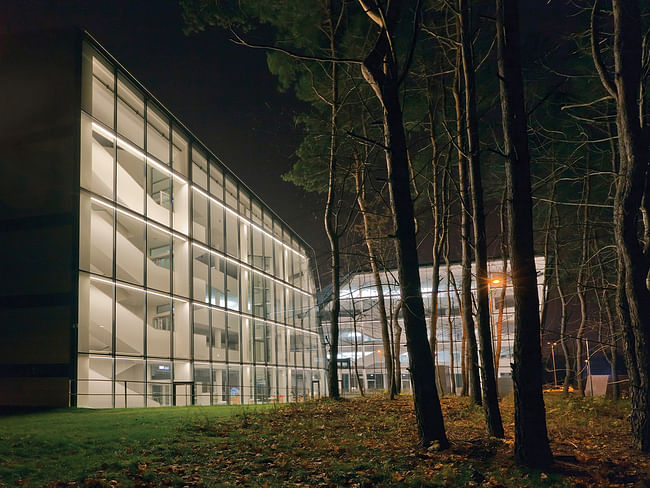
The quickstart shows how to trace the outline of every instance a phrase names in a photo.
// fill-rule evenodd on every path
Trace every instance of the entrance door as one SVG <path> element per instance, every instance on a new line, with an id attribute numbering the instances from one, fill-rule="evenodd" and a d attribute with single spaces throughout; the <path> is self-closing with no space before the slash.
<path id="1" fill-rule="evenodd" d="M 187 406 L 193 404 L 193 383 L 174 383 L 174 406 Z"/>

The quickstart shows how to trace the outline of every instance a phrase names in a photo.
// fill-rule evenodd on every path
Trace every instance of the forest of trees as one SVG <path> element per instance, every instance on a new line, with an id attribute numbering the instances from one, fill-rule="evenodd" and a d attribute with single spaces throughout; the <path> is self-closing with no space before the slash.
<path id="1" fill-rule="evenodd" d="M 503 437 L 495 375 L 488 305 L 487 256 L 510 261 L 515 303 L 515 337 L 513 371 L 515 411 L 515 459 L 524 466 L 543 467 L 552 463 L 542 393 L 542 346 L 557 348 L 565 393 L 571 385 L 584 396 L 584 338 L 611 364 L 611 391 L 617 398 L 624 384 L 631 400 L 631 429 L 636 448 L 650 453 L 650 199 L 648 85 L 650 74 L 650 3 L 638 0 L 588 0 L 533 2 L 510 0 L 315 0 L 262 2 L 255 0 L 181 0 L 187 32 L 218 26 L 230 30 L 236 43 L 267 51 L 268 69 L 277 77 L 279 90 L 292 90 L 308 109 L 295 119 L 303 137 L 287 179 L 306 190 L 323 194 L 323 220 L 330 248 L 328 261 L 332 292 L 328 384 L 330 397 L 338 398 L 337 352 L 340 281 L 343 271 L 366 266 L 379 279 L 379 269 L 391 267 L 398 269 L 401 298 L 399 307 L 405 334 L 420 443 L 444 450 L 448 445 L 435 377 L 437 284 L 444 262 L 461 260 L 464 272 L 458 291 L 461 297 L 467 359 L 468 394 L 474 403 L 483 405 L 488 435 Z M 420 259 L 433 263 L 432 320 L 427 334 L 418 268 Z M 391 358 L 391 315 L 380 305 L 386 367 L 391 379 L 398 359 Z M 539 304 L 534 258 L 544 255 L 543 298 Z M 618 381 L 619 357 L 623 358 L 629 381 Z M 475 265 L 476 300 L 471 295 L 472 261 Z M 393 380 L 386 387 L 392 398 L 400 387 Z M 383 305 L 381 282 L 376 290 Z"/>

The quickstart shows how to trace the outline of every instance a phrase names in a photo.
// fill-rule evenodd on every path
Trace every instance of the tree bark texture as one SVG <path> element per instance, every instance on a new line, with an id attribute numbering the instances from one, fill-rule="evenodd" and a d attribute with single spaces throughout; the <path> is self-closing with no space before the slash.
<path id="1" fill-rule="evenodd" d="M 541 361 L 539 304 L 534 256 L 530 166 L 527 133 L 527 115 L 525 107 L 519 43 L 519 22 L 517 0 L 496 0 L 497 24 L 498 69 L 505 151 L 507 155 L 506 166 L 506 179 L 508 190 L 509 243 L 515 310 L 514 316 L 515 330 L 513 374 L 515 414 L 515 458 L 518 463 L 531 467 L 541 468 L 549 466 L 552 462 L 546 424 L 545 409 L 542 393 L 542 365 Z"/>
<path id="2" fill-rule="evenodd" d="M 482 181 L 480 162 L 479 123 L 476 104 L 476 89 L 473 56 L 471 40 L 471 26 L 468 0 L 459 0 L 461 50 L 465 92 L 465 102 L 469 175 L 471 191 L 473 229 L 474 233 L 474 256 L 476 277 L 478 330 L 480 346 L 482 398 L 487 428 L 489 435 L 500 438 L 504 436 L 502 421 L 498 401 L 497 388 L 494 369 L 494 361 L 490 323 L 489 282 L 487 260 L 487 250 Z"/>
<path id="3" fill-rule="evenodd" d="M 466 124 L 460 97 L 460 87 L 461 83 L 459 74 L 462 56 L 458 55 L 457 60 L 459 65 L 457 69 L 453 92 L 455 102 L 457 122 L 458 167 L 458 181 L 461 204 L 461 311 L 463 322 L 465 340 L 467 347 L 468 381 L 467 390 L 472 404 L 482 405 L 479 374 L 478 353 L 472 309 L 472 277 L 471 228 L 472 224 L 471 217 L 472 207 L 471 207 L 467 158 L 464 152 L 466 147 L 464 133 Z"/>
<path id="4" fill-rule="evenodd" d="M 338 380 L 338 354 L 339 332 L 340 298 L 340 255 L 337 217 L 334 209 L 336 194 L 337 144 L 338 82 L 337 63 L 331 63 L 331 84 L 332 97 L 330 105 L 330 149 L 328 171 L 328 190 L 324 218 L 324 224 L 330 247 L 330 259 L 332 278 L 332 295 L 330 315 L 331 332 L 330 337 L 330 357 L 328 365 L 328 386 L 330 398 L 338 399 L 340 395 Z M 332 57 L 336 57 L 335 36 L 334 28 L 330 20 L 330 49 Z"/>
<path id="5" fill-rule="evenodd" d="M 639 214 L 647 213 L 650 197 L 648 168 L 649 132 L 640 119 L 638 101 L 641 78 L 641 19 L 638 1 L 613 0 L 612 5 L 614 24 L 615 95 L 617 110 L 617 122 L 620 162 L 614 206 L 614 226 L 616 243 L 619 254 L 621 285 L 624 289 L 624 297 L 619 294 L 618 309 L 626 340 L 628 370 L 634 371 L 630 376 L 631 410 L 631 422 L 634 445 L 645 452 L 650 452 L 650 292 L 647 281 L 650 264 L 650 242 L 638 240 Z"/>
<path id="6" fill-rule="evenodd" d="M 362 71 L 364 77 L 373 89 L 383 109 L 384 138 L 390 201 L 396 236 L 395 240 L 404 325 L 409 356 L 409 366 L 413 389 L 414 404 L 420 443 L 425 446 L 437 444 L 439 448 L 446 448 L 449 444 L 446 436 L 440 403 L 435 382 L 435 369 L 428 342 L 419 271 L 414 221 L 414 213 L 406 143 L 400 99 L 398 69 L 392 34 L 398 23 L 403 1 L 393 0 L 384 13 L 376 5 L 369 7 L 361 0 L 361 6 L 380 29 L 379 36 L 373 49 L 363 62 Z M 415 8 L 415 1 L 410 5 Z"/>
<path id="7" fill-rule="evenodd" d="M 375 288 L 377 293 L 377 303 L 380 321 L 382 340 L 384 351 L 384 359 L 388 383 L 388 390 L 390 398 L 393 399 L 397 393 L 394 379 L 393 366 L 393 361 L 391 349 L 391 343 L 382 284 L 370 233 L 370 224 L 366 207 L 365 188 L 363 171 L 358 161 L 355 173 L 355 182 L 357 198 L 357 203 L 361 212 L 364 226 L 364 236 L 368 253 L 369 261 L 375 284 Z"/>

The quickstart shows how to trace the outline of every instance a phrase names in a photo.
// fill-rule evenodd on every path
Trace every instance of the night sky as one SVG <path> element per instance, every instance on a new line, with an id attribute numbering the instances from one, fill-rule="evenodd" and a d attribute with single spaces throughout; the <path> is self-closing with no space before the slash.
<path id="1" fill-rule="evenodd" d="M 278 94 L 274 77 L 267 71 L 265 53 L 236 45 L 229 41 L 228 33 L 215 28 L 189 36 L 183 35 L 181 9 L 175 0 L 0 0 L 0 34 L 76 26 L 86 29 L 137 79 L 147 88 L 269 206 L 320 254 L 327 251 L 322 224 L 320 200 L 281 180 L 281 175 L 291 167 L 294 151 L 300 139 L 293 123 L 294 114 L 301 108 L 292 93 Z"/>

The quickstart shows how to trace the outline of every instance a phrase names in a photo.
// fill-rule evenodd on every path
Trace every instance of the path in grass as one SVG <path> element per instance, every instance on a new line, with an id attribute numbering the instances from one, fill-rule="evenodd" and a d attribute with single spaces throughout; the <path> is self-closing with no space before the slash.
<path id="1" fill-rule="evenodd" d="M 466 399 L 443 398 L 443 410 L 452 448 L 442 452 L 416 448 L 411 397 L 402 397 L 392 402 L 379 398 L 298 404 L 228 416 L 233 412 L 219 407 L 52 413 L 0 419 L 1 478 L 13 486 L 20 465 L 40 470 L 40 475 L 19 474 L 25 486 L 54 486 L 328 486 L 484 486 L 488 487 L 551 486 L 650 486 L 650 458 L 630 449 L 625 403 L 546 397 L 552 446 L 559 462 L 549 471 L 531 471 L 518 468 L 512 461 L 512 400 L 502 401 L 506 432 L 506 440 L 486 438 L 482 409 L 469 406 Z M 56 464 L 67 455 L 66 465 L 81 464 L 68 470 Z M 20 438 L 21 423 L 27 435 Z"/>

